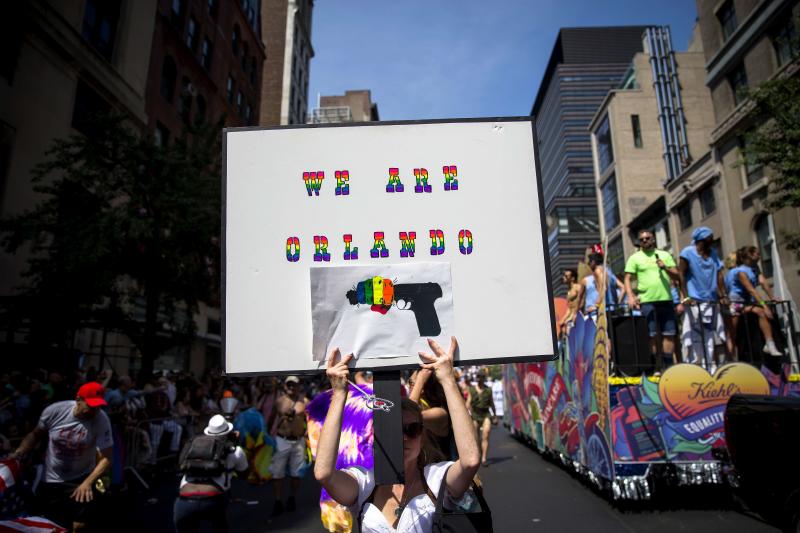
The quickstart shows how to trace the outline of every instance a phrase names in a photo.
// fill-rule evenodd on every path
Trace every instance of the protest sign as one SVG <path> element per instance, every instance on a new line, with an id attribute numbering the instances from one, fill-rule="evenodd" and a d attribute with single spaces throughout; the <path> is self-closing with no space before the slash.
<path id="1" fill-rule="evenodd" d="M 514 118 L 267 128 L 227 129 L 224 134 L 223 299 L 223 335 L 226 373 L 312 372 L 325 367 L 320 353 L 332 339 L 350 339 L 360 368 L 404 368 L 418 365 L 418 353 L 395 353 L 397 345 L 415 351 L 429 336 L 447 345 L 451 333 L 461 342 L 458 365 L 551 359 L 555 352 L 554 319 L 532 117 Z M 423 328 L 395 296 L 408 294 L 412 284 L 437 313 L 447 308 L 446 328 Z M 313 302 L 317 317 L 325 315 L 328 331 L 312 331 L 312 280 L 338 301 Z M 380 328 L 382 340 L 391 340 L 391 321 L 399 321 L 393 348 L 374 348 L 389 345 L 369 339 L 367 322 Z M 358 318 L 355 332 L 329 330 L 345 316 Z M 423 280 L 426 272 L 442 283 Z M 334 282 L 339 272 L 353 272 Z M 424 263 L 443 263 L 439 270 Z"/>

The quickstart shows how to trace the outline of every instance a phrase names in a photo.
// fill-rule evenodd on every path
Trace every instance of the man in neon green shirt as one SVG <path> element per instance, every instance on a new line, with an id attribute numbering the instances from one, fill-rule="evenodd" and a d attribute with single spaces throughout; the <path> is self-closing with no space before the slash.
<path id="1" fill-rule="evenodd" d="M 647 321 L 652 353 L 656 353 L 656 341 L 659 334 L 661 338 L 660 349 L 664 369 L 672 364 L 673 359 L 675 336 L 677 332 L 675 311 L 671 291 L 671 280 L 680 281 L 681 277 L 671 254 L 655 248 L 655 238 L 650 230 L 641 230 L 638 235 L 640 246 L 640 250 L 629 257 L 625 269 L 625 287 L 629 303 L 633 309 L 640 310 Z M 637 289 L 635 295 L 632 286 L 633 276 L 637 281 Z"/>

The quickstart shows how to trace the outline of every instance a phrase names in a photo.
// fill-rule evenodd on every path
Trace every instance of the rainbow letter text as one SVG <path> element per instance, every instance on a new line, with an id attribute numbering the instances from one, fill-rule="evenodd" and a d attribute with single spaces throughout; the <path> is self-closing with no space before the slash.
<path id="1" fill-rule="evenodd" d="M 315 253 L 314 254 L 314 261 L 330 261 L 330 254 L 327 250 L 328 244 L 328 240 L 326 236 L 314 236 Z"/>
<path id="2" fill-rule="evenodd" d="M 453 165 L 449 166 L 443 166 L 443 171 L 445 180 L 444 187 L 444 191 L 458 190 L 457 167 Z"/>
<path id="3" fill-rule="evenodd" d="M 404 191 L 404 187 L 400 180 L 399 175 L 399 168 L 389 168 L 389 181 L 386 187 L 386 192 L 391 193 Z"/>
<path id="4" fill-rule="evenodd" d="M 321 188 L 324 177 L 324 171 L 318 171 L 316 172 L 303 172 L 303 179 L 305 183 L 308 195 L 308 196 L 312 196 L 312 192 L 317 196 L 319 196 L 319 192 Z"/>
<path id="5" fill-rule="evenodd" d="M 349 170 L 343 170 L 341 171 L 335 171 L 335 176 L 337 184 L 335 190 L 335 195 L 349 195 Z"/>
<path id="6" fill-rule="evenodd" d="M 414 173 L 416 180 L 415 193 L 421 193 L 423 192 L 428 193 L 432 192 L 432 187 L 428 183 L 428 174 L 427 169 L 421 168 L 419 169 L 414 169 Z"/>
<path id="7" fill-rule="evenodd" d="M 435 230 L 431 229 L 429 233 L 432 243 L 430 250 L 430 255 L 442 255 L 445 250 L 444 235 L 442 230 Z"/>
<path id="8" fill-rule="evenodd" d="M 459 250 L 462 254 L 467 255 L 472 253 L 473 247 L 473 240 L 471 230 L 460 230 L 458 235 L 459 245 Z"/>
<path id="9" fill-rule="evenodd" d="M 300 257 L 300 240 L 296 237 L 288 237 L 286 243 L 286 257 L 289 262 L 297 262 Z"/>
<path id="10" fill-rule="evenodd" d="M 384 258 L 389 256 L 389 250 L 386 248 L 384 240 L 384 232 L 374 232 L 374 246 L 370 251 L 370 255 L 372 258 L 376 258 L 380 257 Z"/>
<path id="11" fill-rule="evenodd" d="M 399 238 L 400 238 L 402 247 L 400 251 L 400 256 L 403 258 L 410 257 L 414 257 L 415 249 L 415 244 L 416 232 L 399 232 Z"/>
<path id="12" fill-rule="evenodd" d="M 345 245 L 344 260 L 358 260 L 358 247 L 351 247 L 352 239 L 352 234 L 344 234 L 343 238 Z"/>

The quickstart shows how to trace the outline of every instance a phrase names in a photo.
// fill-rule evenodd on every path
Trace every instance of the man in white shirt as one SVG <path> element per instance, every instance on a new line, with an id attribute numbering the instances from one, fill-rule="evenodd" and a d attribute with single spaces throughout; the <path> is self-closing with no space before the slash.
<path id="1" fill-rule="evenodd" d="M 99 408 L 106 405 L 103 386 L 99 383 L 89 382 L 80 387 L 75 400 L 57 402 L 47 407 L 42 414 L 36 428 L 23 439 L 21 446 L 11 455 L 16 458 L 23 457 L 36 448 L 43 438 L 48 439 L 43 482 L 38 488 L 36 495 L 42 507 L 41 514 L 61 525 L 71 524 L 73 531 L 83 530 L 90 521 L 97 495 L 95 483 L 111 465 L 113 444 L 110 422 L 106 414 Z"/>

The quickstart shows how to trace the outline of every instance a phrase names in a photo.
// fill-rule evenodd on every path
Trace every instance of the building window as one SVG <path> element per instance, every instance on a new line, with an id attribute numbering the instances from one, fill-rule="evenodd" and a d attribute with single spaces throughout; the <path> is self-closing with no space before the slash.
<path id="1" fill-rule="evenodd" d="M 86 42 L 96 50 L 106 61 L 111 61 L 116 31 L 119 18 L 120 4 L 119 0 L 87 0 L 82 27 L 82 35 Z"/>
<path id="2" fill-rule="evenodd" d="M 186 44 L 192 52 L 196 52 L 197 38 L 197 22 L 194 17 L 190 17 L 189 22 L 187 27 Z"/>
<path id="3" fill-rule="evenodd" d="M 160 122 L 156 122 L 156 128 L 154 134 L 154 144 L 157 146 L 162 147 L 167 145 L 169 141 L 170 133 L 168 129 Z"/>
<path id="4" fill-rule="evenodd" d="M 178 113 L 187 123 L 190 119 L 193 95 L 192 97 L 193 88 L 191 83 L 187 77 L 183 77 L 181 81 L 181 90 L 178 105 Z"/>
<path id="5" fill-rule="evenodd" d="M 560 207 L 555 210 L 559 233 L 565 234 L 572 233 L 597 233 L 599 228 L 597 208 L 586 206 L 570 206 L 568 207 Z"/>
<path id="6" fill-rule="evenodd" d="M 213 45 L 210 40 L 206 37 L 203 41 L 201 53 L 201 63 L 204 68 L 208 71 L 210 71 L 212 62 L 213 50 Z"/>
<path id="7" fill-rule="evenodd" d="M 248 125 L 250 125 L 251 121 L 252 113 L 251 107 L 249 103 L 247 103 L 245 111 L 245 120 Z"/>
<path id="8" fill-rule="evenodd" d="M 610 231 L 620 224 L 620 218 L 618 200 L 615 175 L 612 173 L 609 179 L 603 184 L 601 189 L 605 227 L 606 232 Z"/>
<path id="9" fill-rule="evenodd" d="M 732 0 L 729 0 L 723 4 L 717 12 L 717 18 L 720 24 L 723 40 L 726 41 L 735 31 L 738 25 L 734 4 Z"/>
<path id="10" fill-rule="evenodd" d="M 72 119 L 71 124 L 74 129 L 87 136 L 92 137 L 98 133 L 95 124 L 99 116 L 110 112 L 110 105 L 95 91 L 87 84 L 83 80 L 79 80 L 77 84 Z"/>
<path id="11" fill-rule="evenodd" d="M 235 82 L 232 76 L 229 76 L 227 82 L 227 98 L 228 102 L 232 104 L 234 100 L 235 88 Z"/>
<path id="12" fill-rule="evenodd" d="M 241 39 L 241 35 L 240 30 L 238 25 L 235 25 L 232 32 L 231 41 L 231 45 L 234 57 L 238 57 Z"/>
<path id="13" fill-rule="evenodd" d="M 218 11 L 218 0 L 208 0 L 208 11 L 211 18 L 216 19 Z"/>
<path id="14" fill-rule="evenodd" d="M 679 220 L 679 224 L 681 231 L 683 231 L 691 227 L 693 223 L 692 219 L 691 206 L 691 201 L 686 201 L 677 208 L 677 212 Z"/>
<path id="15" fill-rule="evenodd" d="M 608 115 L 606 114 L 596 132 L 596 137 L 599 161 L 600 171 L 601 175 L 613 162 L 614 158 Z"/>
<path id="16" fill-rule="evenodd" d="M 203 124 L 206 120 L 207 106 L 205 98 L 201 95 L 198 95 L 196 103 L 196 109 L 195 122 L 198 124 Z"/>
<path id="17" fill-rule="evenodd" d="M 170 17 L 172 23 L 175 27 L 180 29 L 182 26 L 184 10 L 184 0 L 172 0 Z"/>
<path id="18" fill-rule="evenodd" d="M 734 97 L 734 101 L 737 105 L 745 98 L 748 86 L 747 76 L 744 63 L 739 63 L 728 75 L 728 80 Z"/>
<path id="19" fill-rule="evenodd" d="M 762 272 L 765 277 L 770 278 L 773 276 L 773 266 L 772 251 L 773 237 L 770 232 L 768 215 L 762 215 L 757 219 L 754 229 L 761 257 L 761 264 Z"/>
<path id="20" fill-rule="evenodd" d="M 174 90 L 177 74 L 177 68 L 175 62 L 170 56 L 166 56 L 163 63 L 162 68 L 160 86 L 160 92 L 167 102 L 172 103 L 174 94 Z"/>
<path id="21" fill-rule="evenodd" d="M 779 67 L 783 66 L 797 56 L 800 51 L 798 44 L 798 38 L 793 20 L 788 16 L 786 22 L 777 29 L 772 39 L 776 55 L 777 63 Z"/>
<path id="22" fill-rule="evenodd" d="M 241 90 L 239 90 L 237 95 L 236 102 L 236 106 L 237 112 L 241 118 L 244 114 L 244 106 L 243 104 L 244 96 Z"/>
<path id="23" fill-rule="evenodd" d="M 6 183 L 8 176 L 9 167 L 11 159 L 12 149 L 14 145 L 15 129 L 1 120 L 0 123 L 0 218 L 2 218 L 3 195 L 6 188 Z"/>
<path id="24" fill-rule="evenodd" d="M 624 251 L 622 239 L 622 235 L 618 237 L 609 243 L 606 256 L 607 264 L 608 268 L 615 274 L 619 276 L 624 271 L 625 263 Z"/>
<path id="25" fill-rule="evenodd" d="M 595 188 L 593 185 L 585 184 L 576 184 L 571 186 L 571 188 L 569 196 L 578 197 L 595 197 Z"/>
<path id="26" fill-rule="evenodd" d="M 740 138 L 740 145 L 743 155 L 743 161 L 742 161 L 745 174 L 745 184 L 747 188 L 759 181 L 763 176 L 763 166 L 758 160 L 756 155 L 752 151 L 751 144 L 747 136 Z"/>
<path id="27" fill-rule="evenodd" d="M 634 146 L 637 148 L 642 148 L 642 136 L 639 115 L 631 115 L 631 121 L 633 140 Z"/>
<path id="28" fill-rule="evenodd" d="M 252 57 L 250 62 L 249 77 L 251 85 L 256 85 L 257 79 L 257 74 L 256 61 L 255 57 Z"/>
<path id="29" fill-rule="evenodd" d="M 716 209 L 714 192 L 713 190 L 713 186 L 709 185 L 700 191 L 698 196 L 700 201 L 702 215 L 704 218 L 714 213 Z"/>
<path id="30" fill-rule="evenodd" d="M 248 53 L 248 43 L 244 42 L 242 46 L 243 53 L 242 54 L 241 61 L 241 65 L 243 72 L 246 72 L 247 68 L 248 58 L 249 60 Z"/>

